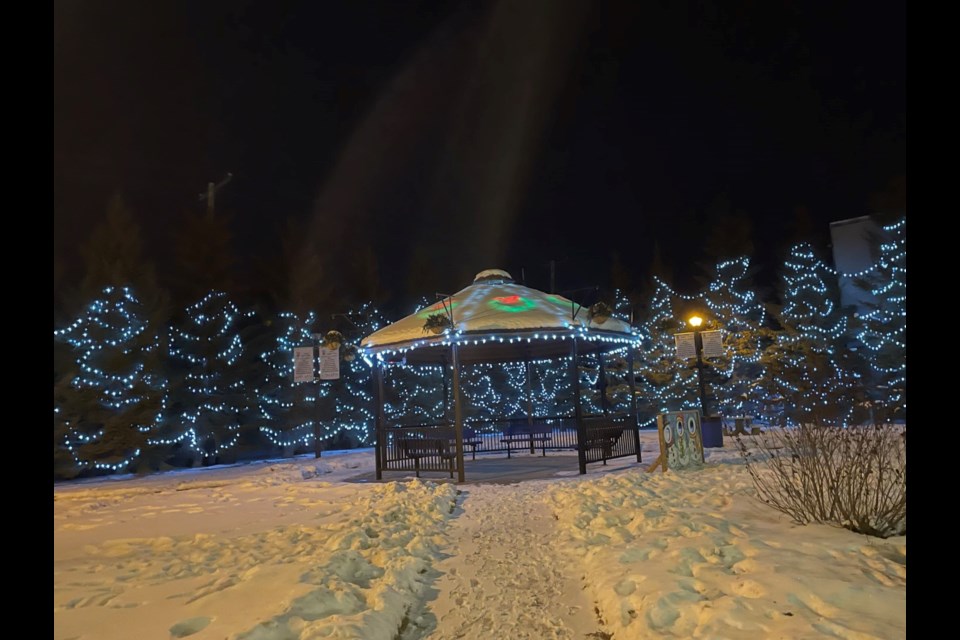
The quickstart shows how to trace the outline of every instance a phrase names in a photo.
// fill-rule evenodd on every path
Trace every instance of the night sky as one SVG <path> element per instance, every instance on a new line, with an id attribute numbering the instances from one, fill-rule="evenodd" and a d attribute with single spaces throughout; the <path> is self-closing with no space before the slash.
<path id="1" fill-rule="evenodd" d="M 503 267 L 539 288 L 548 288 L 548 261 L 557 260 L 558 289 L 609 284 L 615 254 L 634 283 L 646 281 L 655 242 L 680 285 L 690 286 L 707 237 L 738 211 L 752 221 L 756 260 L 769 280 L 800 218 L 807 218 L 824 244 L 830 222 L 905 206 L 906 3 L 717 2 L 713 3 L 522 0 L 494 2 L 283 2 L 59 1 L 54 4 L 54 254 L 70 274 L 78 263 L 76 248 L 104 214 L 110 194 L 121 192 L 144 225 L 152 258 L 162 271 L 172 259 L 170 231 L 183 216 L 203 213 L 198 194 L 231 171 L 233 178 L 217 195 L 217 209 L 230 215 L 241 265 L 277 252 L 279 231 L 290 216 L 302 221 L 304 232 L 322 235 L 332 269 L 349 267 L 360 254 L 375 258 L 386 300 L 409 306 L 415 282 L 425 282 L 419 295 L 459 290 L 482 268 Z"/>

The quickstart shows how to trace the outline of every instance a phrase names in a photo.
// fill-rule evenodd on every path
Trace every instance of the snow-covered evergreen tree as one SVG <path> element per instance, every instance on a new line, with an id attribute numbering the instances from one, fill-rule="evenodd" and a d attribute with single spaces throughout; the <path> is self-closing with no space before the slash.
<path id="1" fill-rule="evenodd" d="M 885 237 L 879 246 L 879 255 L 875 267 L 856 281 L 870 292 L 873 302 L 867 303 L 869 310 L 859 316 L 855 333 L 858 342 L 864 349 L 865 356 L 870 366 L 870 383 L 875 411 L 874 418 L 887 420 L 905 417 L 906 405 L 906 219 L 883 227 Z"/>
<path id="2" fill-rule="evenodd" d="M 695 361 L 677 358 L 675 334 L 692 330 L 685 322 L 694 311 L 703 316 L 704 322 L 699 331 L 722 330 L 723 355 L 705 359 L 704 375 L 708 412 L 724 415 L 753 414 L 758 410 L 763 393 L 761 389 L 763 330 L 766 320 L 765 310 L 749 283 L 750 263 L 748 257 L 717 263 L 706 290 L 694 295 L 676 293 L 665 281 L 657 279 L 647 318 L 641 328 L 646 337 L 641 354 L 638 384 L 642 389 L 639 408 L 641 426 L 653 424 L 657 414 L 666 411 L 700 408 L 699 389 Z"/>
<path id="3" fill-rule="evenodd" d="M 641 391 L 638 397 L 639 422 L 641 427 L 655 425 L 657 414 L 668 411 L 699 408 L 697 372 L 690 362 L 677 357 L 674 334 L 688 330 L 678 303 L 697 301 L 697 296 L 683 296 L 677 293 L 663 280 L 655 277 L 655 288 L 648 307 L 649 315 L 641 325 L 644 337 L 643 345 L 637 365 L 637 384 Z"/>
<path id="4" fill-rule="evenodd" d="M 241 333 L 242 322 L 250 314 L 243 314 L 224 292 L 212 291 L 187 309 L 183 324 L 171 327 L 169 333 L 169 360 L 171 385 L 169 407 L 165 420 L 152 441 L 158 444 L 173 445 L 202 457 L 209 463 L 238 442 L 244 413 L 248 410 L 242 356 L 244 349 Z"/>
<path id="5" fill-rule="evenodd" d="M 257 411 L 255 421 L 261 432 L 275 445 L 291 453 L 299 447 L 311 446 L 314 436 L 314 421 L 319 418 L 315 399 L 317 388 L 315 382 L 294 382 L 294 349 L 298 347 L 314 348 L 313 327 L 317 318 L 312 312 L 301 318 L 295 313 L 283 312 L 278 314 L 270 324 L 267 338 L 269 342 L 257 356 L 262 364 L 262 378 L 255 382 Z"/>
<path id="6" fill-rule="evenodd" d="M 55 475 L 67 476 L 86 471 L 110 472 L 128 469 L 147 448 L 149 434 L 156 424 L 162 409 L 164 383 L 159 371 L 157 338 L 147 319 L 148 314 L 131 290 L 123 287 L 107 287 L 70 326 L 54 332 L 55 338 L 69 344 L 72 363 L 59 363 L 64 370 L 54 387 Z M 73 469 L 57 468 L 57 451 L 61 447 L 69 451 Z"/>
<path id="7" fill-rule="evenodd" d="M 762 356 L 768 322 L 765 308 L 753 289 L 751 260 L 747 257 L 717 263 L 708 291 L 702 296 L 707 308 L 703 330 L 719 329 L 722 333 L 723 356 L 705 359 L 709 366 L 704 370 L 707 382 L 716 401 L 715 412 L 721 415 L 757 415 L 766 394 L 762 390 L 763 369 Z"/>
<path id="8" fill-rule="evenodd" d="M 783 417 L 790 424 L 844 424 L 853 419 L 858 408 L 862 406 L 863 387 L 856 352 L 848 349 L 848 313 L 839 307 L 839 293 L 835 271 L 820 259 L 810 243 L 798 243 L 792 247 L 781 272 L 780 298 L 783 305 L 771 307 L 780 326 L 773 341 L 765 349 L 766 389 L 770 408 L 782 407 Z"/>
<path id="9" fill-rule="evenodd" d="M 321 381 L 321 404 L 326 397 L 328 407 L 332 396 L 334 404 L 332 422 L 325 418 L 323 422 L 323 439 L 348 438 L 359 444 L 371 444 L 375 439 L 375 411 L 372 382 L 372 370 L 370 364 L 359 357 L 358 343 L 366 336 L 388 324 L 380 312 L 370 301 L 335 316 L 344 318 L 345 326 L 341 348 L 340 379 L 336 381 Z"/>

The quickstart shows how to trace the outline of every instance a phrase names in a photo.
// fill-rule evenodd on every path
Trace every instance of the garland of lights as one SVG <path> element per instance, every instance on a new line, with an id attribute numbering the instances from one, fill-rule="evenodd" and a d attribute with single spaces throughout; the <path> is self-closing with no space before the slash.
<path id="1" fill-rule="evenodd" d="M 838 283 L 835 272 L 819 259 L 809 243 L 800 243 L 792 247 L 781 274 L 781 294 L 783 301 L 780 322 L 782 329 L 768 349 L 768 392 L 780 401 L 787 424 L 812 422 L 846 424 L 855 419 L 858 410 L 860 385 L 853 356 L 844 344 L 849 334 L 848 318 L 836 302 L 839 298 Z"/>
<path id="2" fill-rule="evenodd" d="M 140 457 L 147 444 L 147 436 L 161 416 L 165 383 L 158 373 L 156 355 L 158 343 L 145 316 L 143 306 L 130 289 L 125 287 L 106 287 L 95 301 L 89 304 L 85 312 L 67 327 L 54 332 L 54 338 L 69 344 L 74 355 L 75 371 L 68 383 L 55 388 L 55 434 L 62 434 L 61 443 L 69 453 L 76 471 L 91 470 L 115 472 L 126 469 Z"/>
<path id="3" fill-rule="evenodd" d="M 696 370 L 689 362 L 677 358 L 674 334 L 687 330 L 680 309 L 698 305 L 708 312 L 708 328 L 723 331 L 724 356 L 710 359 L 707 377 L 708 396 L 714 399 L 713 407 L 725 415 L 756 414 L 761 406 L 762 393 L 756 382 L 763 372 L 760 330 L 767 321 L 766 312 L 753 291 L 745 287 L 750 265 L 749 257 L 717 263 L 713 277 L 706 290 L 696 294 L 683 294 L 676 291 L 661 279 L 655 277 L 650 316 L 642 326 L 648 348 L 641 354 L 638 384 L 641 389 L 641 425 L 648 426 L 655 422 L 657 414 L 672 410 L 692 410 L 700 408 Z M 722 384 L 714 384 L 711 379 L 718 376 L 724 380 Z"/>
<path id="4" fill-rule="evenodd" d="M 906 220 L 887 226 L 876 263 L 856 273 L 840 273 L 818 258 L 809 243 L 792 246 L 781 272 L 780 330 L 770 332 L 773 341 L 765 348 L 758 337 L 769 318 L 754 292 L 745 286 L 750 262 L 747 258 L 720 262 L 704 292 L 683 295 L 656 277 L 648 318 L 627 337 L 567 323 L 563 330 L 479 335 L 453 330 L 382 351 L 360 350 L 361 359 L 343 361 L 338 383 L 293 383 L 293 348 L 313 345 L 314 313 L 302 318 L 281 312 L 268 329 L 268 345 L 248 357 L 239 326 L 253 315 L 240 312 L 222 293 L 212 292 L 187 309 L 184 325 L 169 328 L 169 346 L 164 354 L 135 297 L 128 289 L 109 288 L 67 327 L 53 334 L 72 349 L 74 367 L 70 376 L 55 384 L 54 430 L 76 470 L 121 471 L 149 452 L 183 449 L 214 456 L 241 443 L 241 424 L 250 420 L 266 438 L 279 447 L 312 445 L 316 432 L 325 443 L 349 430 L 361 444 L 373 443 L 374 415 L 370 365 L 378 359 L 388 380 L 383 406 L 389 421 L 398 424 L 443 421 L 452 402 L 442 394 L 441 365 L 405 366 L 404 355 L 417 348 L 437 345 L 530 344 L 540 341 L 601 341 L 610 346 L 606 380 L 599 381 L 595 355 L 583 355 L 578 366 L 585 412 L 600 412 L 601 388 L 615 402 L 629 398 L 624 354 L 634 350 L 641 426 L 653 426 L 658 412 L 699 408 L 695 368 L 675 356 L 674 334 L 685 329 L 678 312 L 694 303 L 709 313 L 708 328 L 723 330 L 724 357 L 709 360 L 711 396 L 721 414 L 765 415 L 772 397 L 795 423 L 813 412 L 828 412 L 839 425 L 862 419 L 861 389 L 872 390 L 872 407 L 905 413 Z M 461 371 L 461 390 L 469 412 L 464 422 L 482 430 L 493 419 L 527 414 L 527 366 L 535 415 L 564 415 L 573 410 L 569 356 L 555 359 L 465 365 Z M 859 280 L 876 303 L 853 319 L 838 307 L 835 283 L 838 277 Z M 344 337 L 348 344 L 386 324 L 370 303 L 348 314 L 357 334 Z M 155 358 L 164 356 L 180 372 L 179 385 L 168 385 Z M 492 300 L 497 311 L 522 311 L 528 303 L 520 296 Z M 614 316 L 631 319 L 631 303 L 618 291 L 611 306 Z M 442 303 L 420 305 L 415 311 L 424 318 L 445 310 Z"/>
<path id="5" fill-rule="evenodd" d="M 253 312 L 242 313 L 224 292 L 212 291 L 186 310 L 186 328 L 169 327 L 167 356 L 180 373 L 179 384 L 172 388 L 169 404 L 178 408 L 177 412 L 168 412 L 162 424 L 150 441 L 151 445 L 167 446 L 180 445 L 202 456 L 213 458 L 238 445 L 243 417 L 248 408 L 246 382 L 242 376 L 244 347 L 239 331 L 240 322 L 254 316 Z"/>
<path id="6" fill-rule="evenodd" d="M 871 308 L 860 315 L 855 335 L 869 364 L 872 385 L 886 391 L 874 394 L 873 402 L 887 415 L 906 415 L 906 221 L 902 221 L 883 228 L 887 235 L 886 241 L 880 244 L 880 254 L 875 272 L 859 279 L 872 298 Z"/>

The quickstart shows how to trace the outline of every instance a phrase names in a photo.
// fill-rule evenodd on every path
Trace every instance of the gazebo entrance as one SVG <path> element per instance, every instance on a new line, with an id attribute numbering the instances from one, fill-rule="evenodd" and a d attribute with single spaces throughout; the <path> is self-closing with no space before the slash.
<path id="1" fill-rule="evenodd" d="M 466 456 L 475 461 L 477 455 L 504 453 L 508 459 L 519 453 L 546 456 L 548 451 L 576 451 L 580 474 L 586 473 L 586 464 L 634 455 L 641 461 L 632 356 L 637 339 L 626 322 L 609 316 L 603 306 L 585 308 L 568 299 L 519 285 L 504 271 L 490 270 L 479 273 L 471 286 L 364 338 L 360 347 L 373 366 L 376 409 L 376 478 L 382 480 L 384 471 L 439 471 L 464 482 Z M 526 381 L 526 409 L 521 416 L 466 419 L 461 377 L 463 369 L 474 364 L 522 363 Z M 402 364 L 408 366 L 440 365 L 445 413 L 440 419 L 412 424 L 391 424 L 385 410 L 385 371 Z M 567 410 L 558 415 L 534 406 L 530 372 L 535 363 L 565 361 L 571 390 Z M 619 351 L 626 351 L 626 374 L 629 396 L 628 409 L 617 412 L 609 409 L 605 386 L 605 360 Z M 596 361 L 600 394 L 599 411 L 588 411 L 581 398 L 581 375 L 585 357 Z M 447 409 L 452 395 L 452 416 Z"/>

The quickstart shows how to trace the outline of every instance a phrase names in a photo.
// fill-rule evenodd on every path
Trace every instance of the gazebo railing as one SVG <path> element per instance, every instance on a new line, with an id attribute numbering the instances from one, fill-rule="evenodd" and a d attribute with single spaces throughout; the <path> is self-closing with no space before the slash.
<path id="1" fill-rule="evenodd" d="M 625 415 L 614 415 L 604 416 L 589 416 L 583 419 L 584 427 L 584 450 L 587 463 L 602 461 L 605 466 L 607 460 L 634 455 L 638 454 L 638 439 L 633 422 Z"/>
<path id="2" fill-rule="evenodd" d="M 451 479 L 457 469 L 456 448 L 454 427 L 444 423 L 409 426 L 386 425 L 385 432 L 384 468 L 388 470 L 401 471 L 414 471 L 419 478 L 420 471 L 432 471 L 449 472 Z"/>
<path id="3" fill-rule="evenodd" d="M 562 416 L 535 416 L 531 421 L 526 417 L 472 420 L 465 423 L 463 435 L 464 458 L 476 459 L 477 453 L 541 453 L 545 455 L 546 451 L 578 450 L 578 430 L 575 418 Z M 421 471 L 443 472 L 452 475 L 456 470 L 456 437 L 454 424 L 447 422 L 410 425 L 385 425 L 384 469 L 394 471 L 414 471 L 418 476 Z M 583 421 L 583 447 L 587 463 L 598 462 L 637 454 L 638 440 L 628 415 L 617 414 L 605 416 L 584 416 Z"/>

